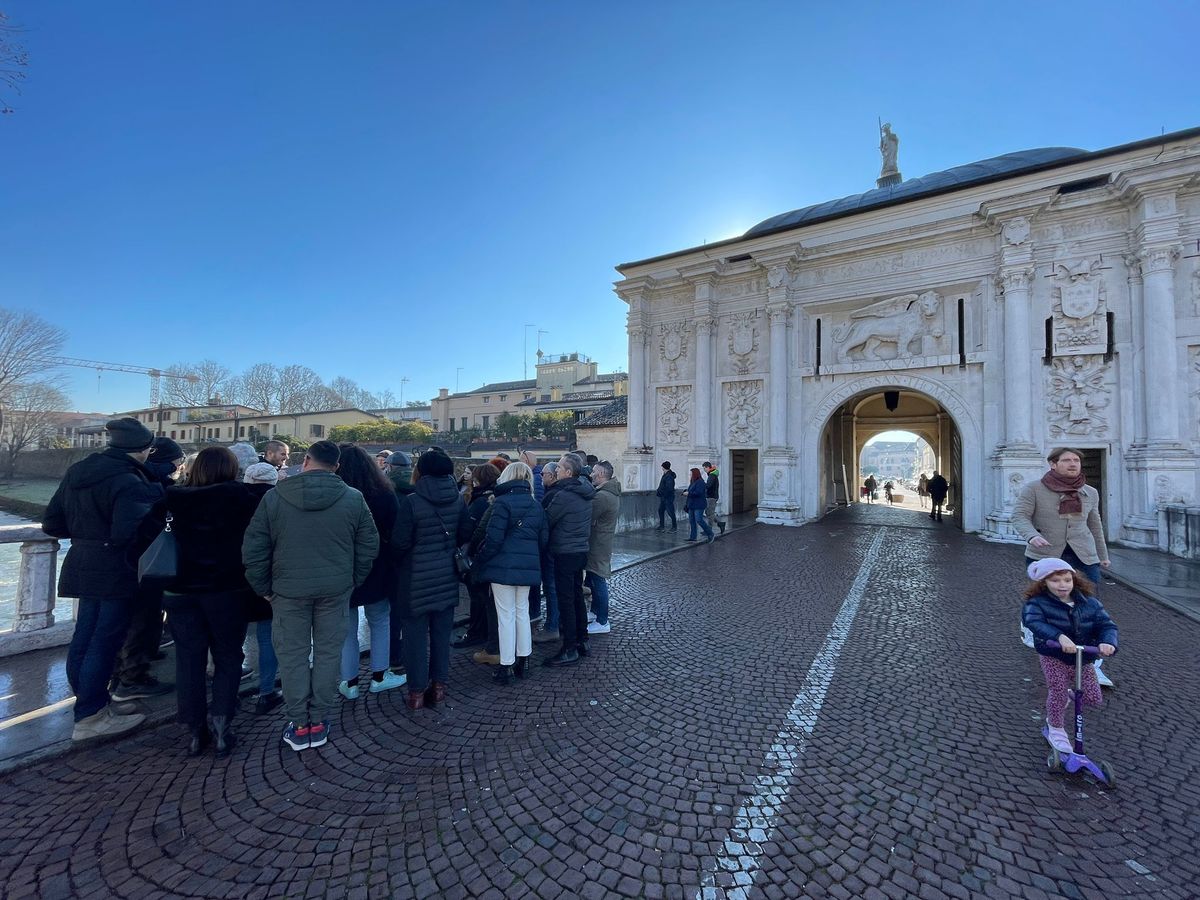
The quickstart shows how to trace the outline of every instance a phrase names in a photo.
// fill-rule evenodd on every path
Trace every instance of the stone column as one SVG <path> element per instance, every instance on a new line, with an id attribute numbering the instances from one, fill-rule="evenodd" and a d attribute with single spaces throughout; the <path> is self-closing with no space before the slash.
<path id="1" fill-rule="evenodd" d="M 645 348 L 646 330 L 640 326 L 629 326 L 629 388 L 627 420 L 627 429 L 628 443 L 631 450 L 637 450 L 645 445 L 644 423 L 645 417 L 644 412 L 647 386 L 645 368 Z"/>
<path id="2" fill-rule="evenodd" d="M 787 333 L 791 307 L 786 302 L 770 303 L 767 308 L 770 326 L 770 415 L 769 448 L 774 451 L 787 450 L 788 440 L 789 363 Z"/>
<path id="3" fill-rule="evenodd" d="M 693 444 L 699 454 L 707 454 L 711 456 L 714 448 L 712 437 L 711 418 L 713 379 L 712 361 L 713 355 L 713 336 L 715 321 L 711 315 L 701 315 L 695 319 L 696 343 L 695 378 L 693 394 L 693 411 L 694 417 Z"/>
<path id="4" fill-rule="evenodd" d="M 1132 356 L 1128 373 L 1125 377 L 1131 377 L 1132 387 L 1132 415 L 1134 431 L 1133 444 L 1143 444 L 1146 439 L 1145 383 L 1141 373 L 1146 361 L 1146 347 L 1143 330 L 1143 287 L 1140 256 L 1128 253 L 1124 258 L 1127 271 L 1127 282 L 1129 291 L 1131 315 L 1131 334 Z"/>
<path id="5" fill-rule="evenodd" d="M 1177 363 L 1177 337 L 1174 288 L 1174 265 L 1180 254 L 1177 244 L 1144 248 L 1139 254 L 1143 279 L 1142 310 L 1142 330 L 1146 352 L 1153 355 L 1153 365 L 1142 365 L 1146 403 L 1146 437 L 1148 445 L 1174 448 L 1179 446 L 1178 398 L 1183 392 L 1178 384 Z"/>
<path id="6" fill-rule="evenodd" d="M 1032 448 L 1032 370 L 1030 356 L 1030 288 L 1034 270 L 1024 267 L 1001 269 L 999 281 L 1003 291 L 1005 416 L 1005 446 L 1015 448 Z"/>
<path id="7" fill-rule="evenodd" d="M 34 540 L 21 543 L 17 593 L 15 632 L 33 632 L 54 626 L 55 584 L 56 557 L 59 545 L 56 540 Z"/>

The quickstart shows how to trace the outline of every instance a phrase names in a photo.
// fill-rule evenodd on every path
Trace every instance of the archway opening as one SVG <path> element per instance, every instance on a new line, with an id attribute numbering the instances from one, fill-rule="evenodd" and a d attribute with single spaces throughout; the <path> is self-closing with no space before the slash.
<path id="1" fill-rule="evenodd" d="M 951 483 L 945 514 L 962 528 L 962 511 L 959 496 L 963 481 L 962 438 L 955 420 L 938 400 L 922 392 L 901 388 L 872 387 L 851 397 L 834 410 L 822 429 L 820 463 L 821 506 L 826 512 L 864 499 L 861 490 L 870 471 L 876 472 L 879 499 L 884 499 L 882 473 L 898 477 L 915 495 L 916 477 L 923 471 L 930 476 L 937 470 Z M 907 444 L 906 453 L 892 445 Z"/>
<path id="2" fill-rule="evenodd" d="M 900 508 L 919 509 L 927 507 L 927 500 L 919 491 L 922 475 L 928 480 L 937 468 L 936 454 L 931 443 L 919 434 L 905 430 L 891 430 L 880 432 L 867 439 L 859 455 L 859 472 L 865 482 L 873 478 L 876 489 L 872 497 L 861 484 L 856 498 L 851 491 L 851 497 L 862 502 L 880 502 Z"/>

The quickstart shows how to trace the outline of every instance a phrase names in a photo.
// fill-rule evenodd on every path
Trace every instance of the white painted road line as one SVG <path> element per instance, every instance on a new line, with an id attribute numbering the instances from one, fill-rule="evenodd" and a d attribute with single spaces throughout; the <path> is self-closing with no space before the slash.
<path id="1" fill-rule="evenodd" d="M 787 722 L 776 736 L 765 761 L 765 772 L 756 779 L 754 791 L 738 810 L 724 848 L 713 869 L 702 874 L 701 886 L 696 895 L 699 900 L 745 900 L 753 886 L 762 858 L 762 844 L 767 841 L 789 792 L 790 784 L 800 758 L 805 752 L 808 738 L 815 729 L 824 699 L 863 596 L 887 528 L 878 529 L 820 650 L 810 666 L 806 678 L 789 711 Z M 717 886 L 717 873 L 731 873 L 732 886 Z"/>

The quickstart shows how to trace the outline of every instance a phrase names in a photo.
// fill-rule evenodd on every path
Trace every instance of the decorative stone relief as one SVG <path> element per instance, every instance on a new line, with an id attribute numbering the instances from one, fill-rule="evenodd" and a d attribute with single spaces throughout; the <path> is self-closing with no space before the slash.
<path id="1" fill-rule="evenodd" d="M 765 495 L 769 497 L 786 497 L 787 492 L 786 483 L 786 473 L 784 469 L 780 467 L 770 467 L 765 474 Z"/>
<path id="2" fill-rule="evenodd" d="M 991 259 L 995 253 L 994 236 L 980 239 L 944 244 L 933 247 L 889 253 L 863 258 L 861 254 L 852 262 L 830 265 L 807 265 L 794 276 L 790 285 L 794 290 L 884 275 L 894 275 L 952 262 Z"/>
<path id="3" fill-rule="evenodd" d="M 736 299 L 754 294 L 761 293 L 765 290 L 764 280 L 760 277 L 752 277 L 741 281 L 722 283 L 716 288 L 716 297 L 720 300 Z"/>
<path id="4" fill-rule="evenodd" d="M 886 299 L 850 313 L 847 320 L 834 326 L 830 332 L 841 362 L 861 360 L 880 361 L 937 355 L 944 350 L 945 327 L 942 298 L 935 290 L 917 294 L 907 294 Z"/>
<path id="5" fill-rule="evenodd" d="M 1105 284 L 1100 272 L 1103 267 L 1099 260 L 1084 260 L 1074 263 L 1056 263 L 1053 289 L 1054 335 L 1054 354 L 1059 356 L 1103 353 L 1106 349 L 1107 334 L 1105 326 L 1107 309 Z"/>
<path id="6" fill-rule="evenodd" d="M 664 445 L 686 446 L 690 444 L 690 432 L 689 428 L 692 387 L 689 385 L 658 388 L 658 443 Z"/>
<path id="7" fill-rule="evenodd" d="M 1193 308 L 1193 315 L 1200 316 L 1200 266 L 1192 273 L 1191 282 L 1191 300 Z"/>
<path id="8" fill-rule="evenodd" d="M 638 486 L 639 466 L 635 464 L 626 466 L 625 475 L 625 489 L 629 491 L 637 490 Z"/>
<path id="9" fill-rule="evenodd" d="M 687 322 L 662 323 L 659 327 L 660 338 L 659 348 L 667 379 L 675 379 L 680 377 L 679 365 L 687 358 L 689 350 L 689 341 L 688 337 L 689 327 Z"/>
<path id="10" fill-rule="evenodd" d="M 1188 391 L 1191 401 L 1193 413 L 1190 420 L 1191 435 L 1188 436 L 1193 440 L 1200 440 L 1200 345 L 1188 348 L 1189 359 L 1188 366 L 1191 383 Z"/>
<path id="11" fill-rule="evenodd" d="M 728 318 L 729 325 L 728 344 L 730 362 L 735 373 L 745 375 L 754 369 L 759 343 L 759 333 L 756 325 L 758 310 L 731 314 Z"/>
<path id="12" fill-rule="evenodd" d="M 1008 499 L 1010 506 L 1015 504 L 1025 484 L 1025 477 L 1020 473 L 1011 473 L 1008 479 Z"/>
<path id="13" fill-rule="evenodd" d="M 1007 244 L 1017 246 L 1026 242 L 1030 235 L 1030 223 L 1024 216 L 1018 216 L 1004 224 L 1002 228 L 1002 236 Z"/>
<path id="14" fill-rule="evenodd" d="M 1191 499 L 1189 494 L 1181 490 L 1172 477 L 1164 474 L 1160 474 L 1155 477 L 1154 484 L 1154 498 L 1156 505 L 1161 506 L 1169 504 L 1187 504 Z"/>
<path id="15" fill-rule="evenodd" d="M 763 383 L 760 379 L 759 380 L 725 382 L 725 397 L 727 432 L 728 442 L 732 444 L 761 444 L 762 418 L 762 395 Z"/>
<path id="16" fill-rule="evenodd" d="M 1111 387 L 1108 383 L 1108 367 L 1100 357 L 1073 356 L 1065 359 L 1054 359 L 1048 371 L 1047 404 L 1049 432 L 1052 437 L 1077 437 L 1098 438 L 1107 437 L 1109 428 L 1108 420 L 1104 413 L 1111 402 Z"/>

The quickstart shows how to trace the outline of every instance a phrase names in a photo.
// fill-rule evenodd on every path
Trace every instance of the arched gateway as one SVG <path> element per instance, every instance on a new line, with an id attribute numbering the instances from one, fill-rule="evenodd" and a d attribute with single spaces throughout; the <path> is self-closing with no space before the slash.
<path id="1" fill-rule="evenodd" d="M 873 432 L 903 428 L 921 435 L 934 447 L 962 528 L 1011 541 L 1013 504 L 1022 487 L 1043 475 L 1048 448 L 1065 444 L 1082 450 L 1087 480 L 1098 488 L 1107 537 L 1145 546 L 1169 545 L 1165 511 L 1197 502 L 1200 484 L 1200 255 L 1187 249 L 1200 233 L 1200 128 L 1094 152 L 1059 147 L 1016 152 L 765 219 L 738 238 L 622 265 L 616 290 L 629 306 L 628 448 L 620 460 L 622 485 L 631 490 L 653 490 L 663 460 L 679 471 L 709 459 L 723 468 L 722 501 L 727 508 L 756 509 L 759 521 L 791 525 L 811 521 L 851 495 L 858 480 L 858 451 Z"/>

